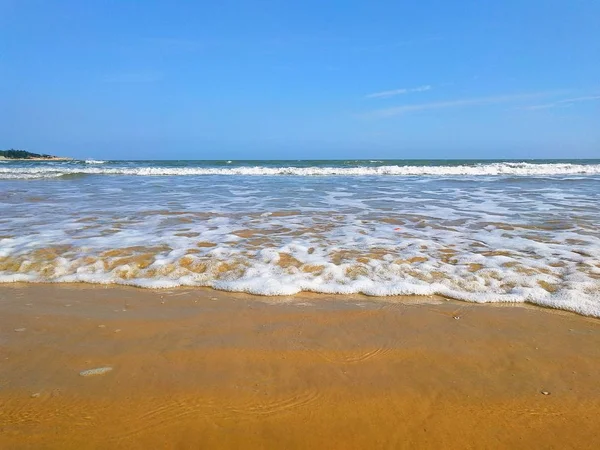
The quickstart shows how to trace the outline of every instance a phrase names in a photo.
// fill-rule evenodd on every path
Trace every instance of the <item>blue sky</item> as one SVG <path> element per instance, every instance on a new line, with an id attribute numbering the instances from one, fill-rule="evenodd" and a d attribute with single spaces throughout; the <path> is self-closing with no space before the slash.
<path id="1" fill-rule="evenodd" d="M 17 148 L 76 157 L 150 159 L 443 158 L 517 158 L 600 157 L 600 2 L 596 0 L 410 1 L 176 1 L 100 1 L 0 0 L 0 148 Z"/>

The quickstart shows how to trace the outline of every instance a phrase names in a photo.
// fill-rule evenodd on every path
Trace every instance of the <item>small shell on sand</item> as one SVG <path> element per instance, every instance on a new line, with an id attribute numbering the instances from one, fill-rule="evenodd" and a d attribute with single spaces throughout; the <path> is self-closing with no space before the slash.
<path id="1" fill-rule="evenodd" d="M 22 332 L 26 331 L 26 328 L 17 328 L 13 330 L 16 332 Z"/>
<path id="2" fill-rule="evenodd" d="M 546 391 L 541 391 L 541 394 L 546 395 L 550 395 L 550 392 Z"/>
<path id="3" fill-rule="evenodd" d="M 98 375 L 102 375 L 113 370 L 112 367 L 99 367 L 101 368 L 97 368 L 85 370 L 80 372 L 79 375 L 85 377 Z"/>

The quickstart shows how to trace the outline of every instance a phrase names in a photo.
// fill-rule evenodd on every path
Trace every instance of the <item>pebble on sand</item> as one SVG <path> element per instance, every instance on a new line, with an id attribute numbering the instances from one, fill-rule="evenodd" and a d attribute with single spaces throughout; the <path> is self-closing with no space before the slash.
<path id="1" fill-rule="evenodd" d="M 546 395 L 550 395 L 550 392 L 546 391 L 541 391 L 541 394 Z"/>
<path id="2" fill-rule="evenodd" d="M 101 367 L 92 369 L 85 370 L 80 372 L 79 375 L 85 377 L 98 375 L 102 375 L 113 370 L 112 367 Z"/>
<path id="3" fill-rule="evenodd" d="M 26 331 L 26 328 L 17 328 L 13 330 L 16 332 L 22 332 Z"/>

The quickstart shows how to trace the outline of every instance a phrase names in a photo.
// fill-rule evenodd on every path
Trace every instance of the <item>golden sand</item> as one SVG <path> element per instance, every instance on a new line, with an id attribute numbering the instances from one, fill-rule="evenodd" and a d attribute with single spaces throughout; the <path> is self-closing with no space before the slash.
<path id="1" fill-rule="evenodd" d="M 435 298 L 388 298 L 385 303 L 360 296 L 299 295 L 292 298 L 261 298 L 202 289 L 151 291 L 119 287 L 64 285 L 9 285 L 0 287 L 0 449 L 37 448 L 125 448 L 129 449 L 164 448 L 369 448 L 598 448 L 600 428 L 600 320 L 531 307 L 478 305 Z"/>

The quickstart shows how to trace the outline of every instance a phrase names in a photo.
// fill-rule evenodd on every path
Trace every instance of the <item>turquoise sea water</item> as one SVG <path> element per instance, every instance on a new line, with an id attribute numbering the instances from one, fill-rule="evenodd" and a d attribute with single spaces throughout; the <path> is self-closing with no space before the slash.
<path id="1" fill-rule="evenodd" d="M 373 296 L 437 294 L 474 302 L 528 302 L 600 317 L 600 160 L 546 161 L 435 161 L 401 160 L 335 161 L 0 161 L 0 281 L 120 283 L 152 288 L 186 285 L 270 295 L 289 295 L 302 291 L 330 293 L 361 293 Z"/>

